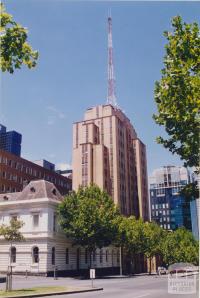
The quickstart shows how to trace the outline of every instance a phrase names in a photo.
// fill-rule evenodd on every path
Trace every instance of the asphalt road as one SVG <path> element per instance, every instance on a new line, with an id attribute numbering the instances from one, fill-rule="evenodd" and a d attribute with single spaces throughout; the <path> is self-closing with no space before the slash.
<path id="1" fill-rule="evenodd" d="M 128 278 L 120 278 L 98 279 L 94 281 L 94 287 L 102 287 L 105 289 L 102 291 L 87 293 L 52 296 L 50 297 L 61 298 L 100 298 L 159 298 L 157 297 L 166 298 L 195 298 L 199 297 L 197 290 L 196 294 L 168 294 L 168 281 L 167 276 L 160 276 L 162 277 L 144 275 L 146 276 L 136 276 Z M 59 278 L 57 281 L 52 278 L 36 277 L 29 277 L 26 279 L 23 277 L 14 277 L 13 288 L 25 288 L 37 286 L 58 286 L 85 287 L 91 287 L 91 280 L 82 280 L 70 278 Z M 197 285 L 198 283 L 198 276 L 197 278 Z"/>

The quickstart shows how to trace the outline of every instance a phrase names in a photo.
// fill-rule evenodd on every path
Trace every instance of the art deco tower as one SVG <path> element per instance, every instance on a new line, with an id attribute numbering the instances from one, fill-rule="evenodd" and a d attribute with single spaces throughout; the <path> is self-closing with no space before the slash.
<path id="1" fill-rule="evenodd" d="M 122 214 L 129 215 L 134 215 L 137 217 L 141 217 L 145 220 L 149 219 L 148 183 L 147 178 L 146 147 L 137 137 L 135 130 L 126 115 L 116 106 L 115 83 L 113 61 L 112 34 L 112 21 L 110 17 L 108 19 L 108 89 L 107 104 L 89 108 L 85 113 L 83 121 L 77 122 L 73 124 L 73 189 L 77 190 L 79 186 L 86 186 L 94 183 L 106 190 L 112 196 L 114 201 L 119 207 Z"/>

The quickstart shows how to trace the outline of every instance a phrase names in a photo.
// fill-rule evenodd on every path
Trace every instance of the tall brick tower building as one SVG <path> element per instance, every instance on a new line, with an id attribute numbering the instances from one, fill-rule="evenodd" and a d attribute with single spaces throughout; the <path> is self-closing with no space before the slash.
<path id="1" fill-rule="evenodd" d="M 137 138 L 137 135 L 130 121 L 121 110 L 109 104 L 91 108 L 86 111 L 83 121 L 74 123 L 73 128 L 73 189 L 77 190 L 79 186 L 86 186 L 94 183 L 106 191 L 112 196 L 114 201 L 119 207 L 122 214 L 129 215 L 134 215 L 137 217 L 141 217 L 145 220 L 149 220 L 148 191 L 146 153 L 145 145 Z"/>

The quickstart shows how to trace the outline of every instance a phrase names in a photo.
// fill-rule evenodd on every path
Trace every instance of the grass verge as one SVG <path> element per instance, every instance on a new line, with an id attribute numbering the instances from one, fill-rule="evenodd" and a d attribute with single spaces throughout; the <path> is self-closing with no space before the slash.
<path id="1" fill-rule="evenodd" d="M 59 292 L 76 290 L 68 287 L 56 286 L 58 287 L 52 286 L 50 287 L 38 287 L 23 289 L 15 290 L 8 292 L 0 290 L 0 296 L 1 298 L 5 297 L 9 297 L 13 296 L 13 297 L 29 295 L 39 294 L 46 293 Z"/>

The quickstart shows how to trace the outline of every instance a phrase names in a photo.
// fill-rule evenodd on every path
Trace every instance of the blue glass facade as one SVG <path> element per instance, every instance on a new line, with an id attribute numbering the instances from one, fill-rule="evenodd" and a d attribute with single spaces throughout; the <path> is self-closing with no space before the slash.
<path id="1" fill-rule="evenodd" d="M 191 215 L 192 227 L 192 232 L 194 236 L 197 239 L 195 240 L 199 240 L 199 223 L 200 207 L 200 200 L 199 198 L 190 202 Z"/>
<path id="2" fill-rule="evenodd" d="M 183 173 L 180 175 L 178 175 L 178 171 L 179 167 L 173 167 L 173 175 L 171 172 L 171 167 L 166 168 L 162 171 L 157 172 L 153 180 L 154 183 L 150 184 L 150 193 L 151 215 L 151 220 L 157 222 L 162 228 L 169 230 L 174 230 L 180 227 L 185 227 L 191 231 L 191 222 L 190 203 L 186 201 L 184 197 L 180 195 L 180 191 L 189 181 L 189 175 L 187 170 L 184 175 L 187 176 L 188 174 L 188 179 L 181 180 Z M 177 172 L 174 170 L 177 169 Z"/>
<path id="3" fill-rule="evenodd" d="M 15 155 L 20 156 L 21 154 L 21 149 L 22 135 L 15 131 L 6 131 L 6 127 L 0 124 L 0 149 L 11 153 Z"/>

